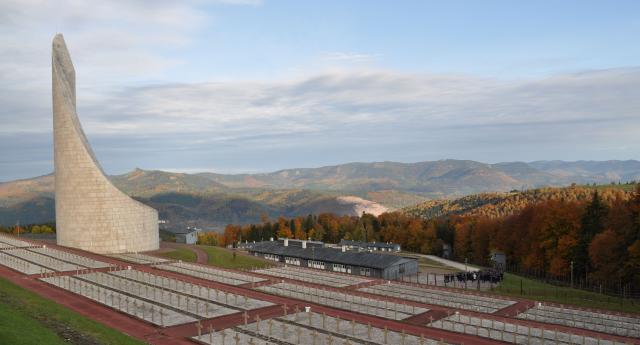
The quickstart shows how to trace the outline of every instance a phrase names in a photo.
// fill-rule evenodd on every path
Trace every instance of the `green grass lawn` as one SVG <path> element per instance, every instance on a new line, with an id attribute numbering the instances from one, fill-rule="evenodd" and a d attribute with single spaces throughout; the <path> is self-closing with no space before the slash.
<path id="1" fill-rule="evenodd" d="M 640 313 L 640 303 L 636 301 L 609 296 L 602 294 L 564 287 L 559 287 L 539 281 L 521 277 L 513 274 L 505 273 L 503 282 L 492 292 L 502 295 L 511 296 L 517 296 L 538 301 L 544 301 L 574 305 L 582 307 L 595 308 L 636 313 Z M 522 285 L 522 294 L 521 291 L 521 283 Z"/>
<path id="2" fill-rule="evenodd" d="M 232 269 L 242 269 L 261 268 L 274 266 L 266 260 L 246 255 L 246 254 L 238 252 L 234 259 L 233 251 L 225 248 L 210 246 L 199 245 L 198 247 L 207 252 L 208 256 L 208 263 L 209 265 Z"/>
<path id="3" fill-rule="evenodd" d="M 4 278 L 0 277 L 0 344 L 25 345 L 31 344 L 38 345 L 51 345 L 75 343 L 127 345 L 140 345 L 144 343 L 106 326 L 102 325 L 56 303 L 41 297 L 12 283 Z M 73 341 L 64 341 L 69 338 Z"/>
<path id="4" fill-rule="evenodd" d="M 175 250 L 161 254 L 164 257 L 175 260 L 181 260 L 185 262 L 194 262 L 198 259 L 196 253 L 186 248 L 177 248 Z"/>

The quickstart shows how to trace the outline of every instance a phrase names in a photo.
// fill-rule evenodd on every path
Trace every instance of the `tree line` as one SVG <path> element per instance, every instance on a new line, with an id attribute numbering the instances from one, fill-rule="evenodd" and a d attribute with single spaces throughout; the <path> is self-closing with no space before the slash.
<path id="1" fill-rule="evenodd" d="M 0 232 L 6 233 L 17 234 L 31 233 L 36 234 L 50 234 L 55 233 L 55 224 L 51 223 L 47 223 L 45 224 L 31 224 L 23 226 L 18 225 L 12 226 L 0 226 Z"/>
<path id="2" fill-rule="evenodd" d="M 390 212 L 379 215 L 341 216 L 327 213 L 290 218 L 280 217 L 271 221 L 266 215 L 262 216 L 261 223 L 244 225 L 228 225 L 222 234 L 208 233 L 201 235 L 199 243 L 226 246 L 242 241 L 263 241 L 272 238 L 291 238 L 336 243 L 343 239 L 370 241 L 392 242 L 400 244 L 404 250 L 427 254 L 441 255 L 445 247 L 450 247 L 453 258 L 483 265 L 489 265 L 491 252 L 498 251 L 506 254 L 508 265 L 554 277 L 568 277 L 572 272 L 576 280 L 595 282 L 614 282 L 640 287 L 640 185 L 632 193 L 601 197 L 606 191 L 593 190 L 590 198 L 555 198 L 530 203 L 509 215 L 493 217 L 481 214 L 467 215 L 449 215 L 426 220 L 420 217 L 397 212 Z"/>

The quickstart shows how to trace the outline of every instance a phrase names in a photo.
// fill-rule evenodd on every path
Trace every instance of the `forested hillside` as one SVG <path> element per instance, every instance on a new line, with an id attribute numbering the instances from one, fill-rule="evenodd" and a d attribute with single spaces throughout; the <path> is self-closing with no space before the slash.
<path id="1" fill-rule="evenodd" d="M 127 194 L 157 207 L 172 226 L 179 228 L 187 224 L 205 227 L 217 227 L 232 223 L 257 222 L 259 214 L 266 213 L 273 218 L 281 215 L 286 217 L 327 212 L 352 215 L 365 211 L 377 214 L 385 209 L 399 209 L 430 200 L 418 206 L 405 209 L 408 214 L 429 218 L 452 214 L 484 215 L 498 217 L 510 214 L 535 201 L 560 198 L 582 200 L 589 195 L 589 189 L 568 191 L 552 189 L 537 189 L 515 193 L 507 191 L 548 186 L 565 186 L 574 183 L 607 183 L 640 179 L 640 161 L 570 162 L 510 162 L 491 164 L 466 160 L 441 160 L 412 163 L 385 162 L 363 163 L 351 163 L 317 168 L 289 169 L 269 173 L 232 175 L 207 173 L 193 174 L 137 169 L 125 174 L 110 176 L 115 186 Z M 25 224 L 54 220 L 53 200 L 54 194 L 53 175 L 48 175 L 35 178 L 0 183 L 0 224 L 11 225 L 19 221 Z M 202 200 L 201 204 L 193 208 L 180 204 L 180 197 L 186 194 Z M 608 193 L 603 190 L 603 199 L 608 200 Z"/>
<path id="2" fill-rule="evenodd" d="M 578 201 L 584 201 L 591 198 L 594 191 L 598 190 L 601 198 L 608 203 L 618 199 L 625 200 L 630 199 L 635 184 L 624 184 L 589 186 L 574 186 L 562 188 L 553 188 L 549 187 L 522 191 L 514 191 L 502 193 L 482 193 L 451 200 L 429 200 L 414 206 L 407 207 L 401 210 L 408 215 L 421 217 L 427 219 L 448 215 L 484 216 L 492 218 L 507 216 L 513 214 L 534 203 L 553 200 Z"/>
<path id="3" fill-rule="evenodd" d="M 506 253 L 509 266 L 518 270 L 536 272 L 540 275 L 551 277 L 569 277 L 572 261 L 576 282 L 598 282 L 605 286 L 626 286 L 637 291 L 640 287 L 640 186 L 633 193 L 620 188 L 597 188 L 575 187 L 555 190 L 540 190 L 507 196 L 511 207 L 501 209 L 510 211 L 496 211 L 488 207 L 486 212 L 478 212 L 461 215 L 450 214 L 427 219 L 399 212 L 385 213 L 378 216 L 366 215 L 359 217 L 326 214 L 288 219 L 281 217 L 271 222 L 266 217 L 258 224 L 241 226 L 229 225 L 220 237 L 212 234 L 202 240 L 224 245 L 240 240 L 258 241 L 272 237 L 283 237 L 320 240 L 332 243 L 345 239 L 392 242 L 399 243 L 406 250 L 428 254 L 442 254 L 444 243 L 453 247 L 453 256 L 459 260 L 468 259 L 474 263 L 488 266 L 491 252 L 497 250 Z"/>

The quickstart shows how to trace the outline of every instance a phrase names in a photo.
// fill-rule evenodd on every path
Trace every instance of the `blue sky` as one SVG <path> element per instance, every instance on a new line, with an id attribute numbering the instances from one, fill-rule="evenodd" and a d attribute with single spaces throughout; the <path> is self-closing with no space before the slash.
<path id="1" fill-rule="evenodd" d="M 640 29 L 637 13 L 640 8 L 637 2 L 542 1 L 529 2 L 497 1 L 450 1 L 440 2 L 418 1 L 279 1 L 251 7 L 212 6 L 213 19 L 205 35 L 200 36 L 205 47 L 196 47 L 188 52 L 188 61 L 198 63 L 218 76 L 228 73 L 253 79 L 257 76 L 276 77 L 293 68 L 306 68 L 324 54 L 339 52 L 369 56 L 373 66 L 411 73 L 465 73 L 504 77 L 533 77 L 555 72 L 568 72 L 588 69 L 635 65 L 640 50 L 632 33 Z"/>
<path id="2" fill-rule="evenodd" d="M 123 173 L 136 167 L 179 171 L 258 172 L 297 167 L 310 167 L 356 161 L 416 161 L 452 158 L 496 162 L 503 161 L 640 159 L 640 48 L 636 39 L 640 36 L 639 1 L 309 1 L 232 0 L 216 1 L 119 1 L 97 2 L 25 0 L 0 2 L 0 156 L 0 182 L 52 172 L 50 69 L 50 43 L 56 31 L 64 34 L 77 71 L 79 117 L 99 159 L 108 173 Z"/>

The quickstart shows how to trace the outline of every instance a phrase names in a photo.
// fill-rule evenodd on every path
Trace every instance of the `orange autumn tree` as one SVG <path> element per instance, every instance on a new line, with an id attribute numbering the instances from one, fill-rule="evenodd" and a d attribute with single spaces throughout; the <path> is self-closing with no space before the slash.
<path id="1" fill-rule="evenodd" d="M 220 241 L 220 236 L 218 233 L 212 232 L 206 232 L 198 234 L 198 237 L 197 244 L 203 245 L 216 246 L 220 245 L 221 239 Z"/>
<path id="2" fill-rule="evenodd" d="M 277 222 L 278 230 L 277 234 L 278 238 L 293 238 L 293 235 L 286 219 L 286 218 L 282 217 L 282 216 L 278 218 L 278 224 Z"/>
<path id="3" fill-rule="evenodd" d="M 240 226 L 235 226 L 230 224 L 226 226 L 222 237 L 220 243 L 221 246 L 227 246 L 231 245 L 237 241 L 239 240 L 239 234 L 241 234 L 241 230 L 242 230 Z"/>
<path id="4" fill-rule="evenodd" d="M 294 235 L 296 239 L 305 240 L 307 239 L 307 235 L 302 227 L 302 222 L 300 218 L 298 217 L 293 222 L 295 230 Z"/>
<path id="5" fill-rule="evenodd" d="M 374 240 L 397 243 L 407 250 L 425 253 L 441 253 L 444 244 L 451 246 L 454 258 L 462 262 L 465 258 L 477 264 L 488 264 L 488 256 L 493 251 L 503 251 L 506 255 L 509 268 L 543 276 L 568 279 L 572 261 L 581 260 L 581 265 L 590 269 L 574 270 L 576 279 L 608 283 L 612 274 L 616 274 L 614 262 L 623 269 L 618 283 L 640 285 L 640 187 L 634 193 L 621 190 L 598 189 L 601 202 L 608 211 L 597 214 L 600 226 L 591 231 L 585 232 L 585 216 L 593 203 L 595 189 L 583 187 L 561 189 L 557 192 L 549 193 L 544 190 L 534 190 L 526 194 L 526 198 L 513 198 L 507 208 L 494 206 L 490 212 L 453 214 L 427 219 L 401 212 L 388 212 L 375 217 L 371 215 L 355 216 L 325 213 L 287 219 L 281 216 L 274 224 L 265 216 L 262 224 L 246 225 L 241 228 L 242 239 L 257 240 L 273 237 L 304 238 L 336 243 L 345 238 Z M 238 238 L 237 229 L 231 228 L 230 234 L 225 233 L 223 242 Z M 604 249 L 612 246 L 619 249 L 608 251 Z"/>
<path id="6" fill-rule="evenodd" d="M 589 246 L 589 256 L 594 269 L 593 278 L 598 280 L 617 279 L 621 277 L 624 266 L 624 261 L 625 257 L 620 254 L 625 252 L 624 239 L 612 229 L 608 229 L 603 232 L 596 235 Z"/>

